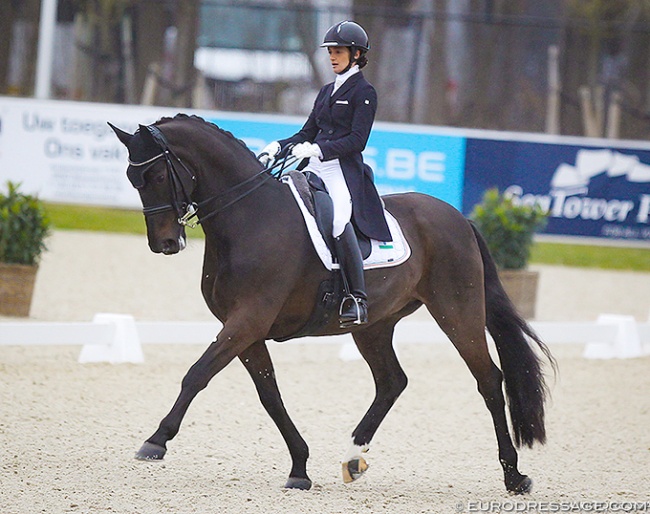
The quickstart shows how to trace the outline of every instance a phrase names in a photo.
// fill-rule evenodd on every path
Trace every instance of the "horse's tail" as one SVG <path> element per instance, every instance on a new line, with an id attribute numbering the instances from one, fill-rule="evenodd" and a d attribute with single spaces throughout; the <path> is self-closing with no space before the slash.
<path id="1" fill-rule="evenodd" d="M 486 241 L 475 226 L 471 223 L 479 246 L 484 268 L 484 280 L 486 300 L 486 322 L 487 328 L 495 343 L 500 360 L 513 430 L 514 441 L 517 446 L 524 444 L 531 447 L 535 441 L 543 444 L 546 439 L 544 412 L 548 392 L 542 369 L 542 360 L 533 347 L 536 345 L 546 357 L 555 371 L 556 363 L 548 348 L 525 320 L 519 314 L 506 293 L 499 279 L 495 262 L 490 254 Z"/>

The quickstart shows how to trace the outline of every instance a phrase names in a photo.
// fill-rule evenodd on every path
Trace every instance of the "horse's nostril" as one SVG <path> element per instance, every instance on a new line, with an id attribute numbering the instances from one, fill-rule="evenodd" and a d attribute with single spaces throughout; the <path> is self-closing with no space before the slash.
<path id="1" fill-rule="evenodd" d="M 162 246 L 162 253 L 166 255 L 173 254 L 178 252 L 178 245 L 176 241 L 172 239 L 167 239 L 163 241 Z"/>

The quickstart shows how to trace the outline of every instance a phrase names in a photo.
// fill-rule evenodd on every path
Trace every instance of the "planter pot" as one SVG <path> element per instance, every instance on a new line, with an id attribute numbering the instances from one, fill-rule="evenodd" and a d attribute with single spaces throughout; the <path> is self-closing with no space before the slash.
<path id="1" fill-rule="evenodd" d="M 527 319 L 534 319 L 536 310 L 537 293 L 539 277 L 539 272 L 526 270 L 499 270 L 499 277 L 508 295 L 523 318 Z"/>
<path id="2" fill-rule="evenodd" d="M 27 317 L 29 314 L 37 270 L 39 266 L 0 263 L 0 315 Z"/>

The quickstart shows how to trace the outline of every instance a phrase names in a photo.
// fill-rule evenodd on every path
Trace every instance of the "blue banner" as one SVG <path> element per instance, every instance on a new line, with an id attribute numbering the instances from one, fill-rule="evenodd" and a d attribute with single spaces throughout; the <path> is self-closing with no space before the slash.
<path id="1" fill-rule="evenodd" d="M 376 186 L 380 194 L 414 191 L 424 193 L 442 199 L 460 210 L 462 201 L 465 137 L 442 135 L 404 130 L 389 129 L 376 125 L 373 129 L 364 154 L 364 160 L 374 170 Z M 301 123 L 275 121 L 262 121 L 254 119 L 237 119 L 214 117 L 209 120 L 243 140 L 253 152 L 259 153 L 264 146 L 272 141 L 289 137 L 301 129 Z"/>
<path id="2" fill-rule="evenodd" d="M 544 232 L 550 234 L 626 239 L 650 240 L 650 151 L 623 148 L 567 145 L 514 141 L 473 139 L 467 139 L 463 201 L 463 212 L 468 216 L 488 188 L 496 187 L 522 204 L 539 204 L 549 213 L 548 224 Z"/>
<path id="3" fill-rule="evenodd" d="M 375 170 L 377 187 L 381 194 L 410 191 L 414 191 L 427 194 L 445 201 L 460 210 L 462 205 L 462 200 L 465 160 L 465 137 L 432 134 L 424 132 L 407 132 L 377 128 L 372 131 L 363 159 Z"/>

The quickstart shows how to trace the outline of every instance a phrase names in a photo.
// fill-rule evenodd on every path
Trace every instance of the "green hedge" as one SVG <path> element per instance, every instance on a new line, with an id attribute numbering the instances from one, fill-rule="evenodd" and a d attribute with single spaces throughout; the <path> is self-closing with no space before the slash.
<path id="1" fill-rule="evenodd" d="M 0 262 L 31 265 L 37 264 L 42 252 L 46 249 L 45 240 L 50 230 L 50 222 L 43 205 L 39 199 L 33 196 L 24 194 L 19 191 L 19 185 L 12 182 L 7 182 L 6 193 L 0 192 Z"/>

